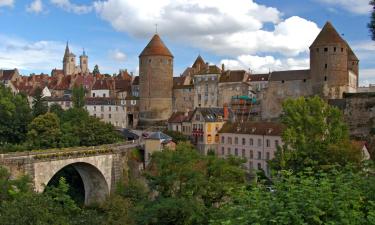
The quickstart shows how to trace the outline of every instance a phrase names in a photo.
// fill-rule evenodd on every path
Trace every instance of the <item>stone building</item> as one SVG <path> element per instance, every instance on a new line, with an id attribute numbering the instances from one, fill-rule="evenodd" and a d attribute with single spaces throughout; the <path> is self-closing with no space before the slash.
<path id="1" fill-rule="evenodd" d="M 263 170 L 268 177 L 270 174 L 270 170 L 267 162 L 274 158 L 278 146 L 282 144 L 281 136 L 283 128 L 281 124 L 270 122 L 247 122 L 243 123 L 226 123 L 219 132 L 219 136 L 220 142 L 217 149 L 217 156 L 225 158 L 229 156 L 241 157 L 246 159 L 245 167 L 250 170 Z"/>
<path id="2" fill-rule="evenodd" d="M 247 81 L 249 75 L 246 71 L 242 70 L 228 70 L 222 72 L 218 85 L 218 106 L 223 107 L 226 103 L 226 105 L 230 105 L 231 103 L 232 97 L 237 96 L 251 96 L 252 94 L 252 88 Z"/>
<path id="3" fill-rule="evenodd" d="M 282 103 L 285 99 L 306 96 L 318 95 L 325 99 L 343 99 L 343 93 L 353 93 L 357 91 L 358 83 L 358 67 L 359 61 L 348 44 L 337 32 L 330 22 L 327 22 L 318 36 L 310 47 L 310 70 L 296 70 L 273 72 L 269 74 L 269 78 L 268 87 L 263 91 L 261 100 L 262 108 L 262 119 L 269 119 L 278 118 L 281 113 L 282 107 Z"/>
<path id="4" fill-rule="evenodd" d="M 207 65 L 207 66 L 194 75 L 193 79 L 194 87 L 194 108 L 200 107 L 207 108 L 214 107 L 218 107 L 218 84 L 220 79 L 221 71 L 216 65 Z"/>
<path id="5" fill-rule="evenodd" d="M 82 55 L 78 58 L 80 58 L 80 62 L 79 66 L 76 66 L 76 56 L 70 51 L 68 43 L 67 43 L 64 56 L 63 59 L 63 73 L 65 76 L 68 75 L 72 75 L 80 73 L 84 74 L 88 74 L 89 73 L 88 64 L 88 57 L 85 52 L 84 49 Z"/>
<path id="6" fill-rule="evenodd" d="M 189 111 L 194 109 L 194 85 L 192 84 L 185 84 L 185 80 L 189 78 L 182 76 L 180 77 L 174 77 L 173 92 L 173 112 L 184 111 L 189 110 Z"/>
<path id="7" fill-rule="evenodd" d="M 140 90 L 139 94 L 140 98 L 140 121 L 141 125 L 164 125 L 172 113 L 172 98 L 173 76 L 173 56 L 161 39 L 158 34 L 155 34 L 142 52 L 139 57 L 139 72 Z"/>

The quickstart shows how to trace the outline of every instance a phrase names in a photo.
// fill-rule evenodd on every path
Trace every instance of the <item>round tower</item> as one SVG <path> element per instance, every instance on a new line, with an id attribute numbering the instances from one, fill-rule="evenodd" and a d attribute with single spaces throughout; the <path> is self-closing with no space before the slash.
<path id="1" fill-rule="evenodd" d="M 343 40 L 331 23 L 327 22 L 313 43 L 310 47 L 310 62 L 311 74 L 313 93 L 327 99 L 342 98 L 342 94 L 347 91 L 349 83 L 348 60 L 348 55 L 349 47 L 345 40 Z"/>
<path id="2" fill-rule="evenodd" d="M 140 125 L 160 125 L 168 119 L 172 113 L 172 97 L 173 75 L 173 56 L 161 39 L 158 34 L 155 34 L 151 40 L 139 56 L 139 61 L 140 97 Z"/>

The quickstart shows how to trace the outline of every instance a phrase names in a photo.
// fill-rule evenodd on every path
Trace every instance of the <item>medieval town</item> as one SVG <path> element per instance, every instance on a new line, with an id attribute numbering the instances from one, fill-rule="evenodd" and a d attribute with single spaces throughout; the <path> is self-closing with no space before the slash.
<path id="1" fill-rule="evenodd" d="M 99 69 L 101 65 L 90 65 L 90 52 L 85 50 L 77 57 L 67 41 L 65 51 L 61 53 L 61 64 L 51 69 L 50 74 L 22 74 L 19 69 L 0 69 L 0 116 L 5 119 L 0 124 L 0 165 L 8 170 L 9 183 L 23 175 L 31 177 L 31 188 L 36 196 L 49 196 L 65 182 L 75 191 L 67 192 L 81 211 L 87 214 L 85 206 L 106 202 L 107 206 L 98 206 L 91 221 L 82 214 L 82 223 L 60 222 L 55 224 L 373 224 L 375 199 L 369 195 L 375 189 L 374 168 L 364 166 L 365 162 L 372 162 L 375 151 L 375 84 L 360 86 L 360 59 L 342 33 L 328 20 L 309 47 L 309 69 L 270 71 L 266 73 L 255 73 L 251 70 L 232 70 L 224 63 L 220 65 L 207 62 L 204 54 L 197 54 L 180 75 L 175 73 L 174 54 L 163 39 L 163 33 L 155 32 L 143 49 L 139 49 L 139 72 L 135 73 L 128 69 L 121 69 L 115 74 L 102 74 Z M 313 223 L 305 214 L 313 212 L 303 206 L 287 216 L 287 222 L 281 223 L 276 204 L 274 213 L 262 215 L 265 220 L 261 223 L 245 212 L 255 210 L 246 204 L 265 205 L 267 196 L 288 206 L 288 201 L 303 201 L 297 189 L 308 192 L 321 202 L 320 222 Z M 369 206 L 332 206 L 344 212 L 323 217 L 330 209 L 322 202 L 350 202 L 355 205 L 356 197 Z M 0 199 L 5 202 L 0 208 L 0 224 L 12 224 L 6 220 L 6 207 L 19 207 L 10 204 L 17 194 L 1 194 Z M 296 176 L 292 179 L 304 179 L 306 169 L 314 174 L 306 187 L 304 181 L 285 184 L 285 176 Z M 247 185 L 256 185 L 245 190 L 252 196 L 251 189 L 259 188 L 257 200 L 239 192 L 232 196 L 229 190 L 235 191 Z M 296 185 L 296 190 L 288 190 L 297 199 L 278 199 L 283 191 L 283 185 Z M 355 218 L 346 210 L 361 210 L 361 219 L 355 222 L 340 218 L 345 214 Z M 12 219 L 13 224 L 53 224 L 47 220 L 39 221 L 39 216 L 29 223 Z M 324 192 L 337 193 L 336 185 L 349 193 L 334 194 L 330 197 L 316 196 Z M 124 211 L 112 212 L 111 204 L 120 204 Z M 113 203 L 109 195 L 132 203 Z M 163 205 L 162 201 L 177 197 L 182 200 Z M 351 188 L 356 190 L 351 199 L 338 199 L 338 196 L 351 196 Z M 325 182 L 341 182 L 328 187 L 321 186 Z M 136 199 L 142 190 L 146 193 L 143 200 Z M 293 213 L 303 215 L 299 221 L 293 219 Z M 273 215 L 280 222 L 268 223 Z M 348 182 L 363 182 L 353 188 Z M 183 211 L 184 203 L 193 211 Z M 19 183 L 10 183 L 8 188 L 16 187 Z M 334 168 L 335 179 L 331 180 L 330 175 Z M 29 218 L 21 213 L 15 217 Z M 286 175 L 281 171 L 292 171 L 290 175 Z M 241 202 L 235 198 L 250 198 Z M 21 106 L 20 100 L 26 102 L 27 106 Z M 71 216 L 75 221 L 81 221 L 75 216 Z M 340 176 L 349 178 L 338 181 Z M 345 170 L 353 170 L 349 176 Z M 197 212 L 203 207 L 203 215 Z"/>

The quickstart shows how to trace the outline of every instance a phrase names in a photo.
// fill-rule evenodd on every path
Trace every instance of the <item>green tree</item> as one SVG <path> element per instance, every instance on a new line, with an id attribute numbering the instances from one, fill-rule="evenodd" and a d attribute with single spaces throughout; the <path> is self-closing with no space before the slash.
<path id="1" fill-rule="evenodd" d="M 26 96 L 22 94 L 18 94 L 14 95 L 9 88 L 6 87 L 2 84 L 0 84 L 0 145 L 13 144 L 17 144 L 25 141 L 27 132 L 27 128 L 32 118 L 30 108 Z"/>
<path id="2" fill-rule="evenodd" d="M 370 6 L 371 5 L 373 9 L 372 8 L 370 23 L 369 21 L 368 27 L 370 31 L 372 39 L 373 40 L 375 41 L 375 0 L 371 0 L 370 2 Z"/>
<path id="3" fill-rule="evenodd" d="M 64 112 L 64 111 L 61 106 L 62 105 L 58 104 L 55 103 L 53 104 L 49 107 L 49 112 L 52 113 L 56 114 L 59 118 L 61 118 Z"/>
<path id="4" fill-rule="evenodd" d="M 48 106 L 46 102 L 44 101 L 43 96 L 42 89 L 38 87 L 35 90 L 33 98 L 32 107 L 32 111 L 34 118 L 40 115 L 42 115 L 48 112 Z"/>
<path id="5" fill-rule="evenodd" d="M 297 171 L 303 170 L 304 168 L 309 167 L 320 169 L 325 166 L 328 166 L 340 163 L 344 165 L 348 163 L 360 163 L 360 149 L 347 149 L 354 146 L 350 145 L 347 125 L 344 123 L 342 114 L 339 109 L 332 107 L 318 97 L 306 98 L 302 97 L 297 99 L 292 99 L 286 100 L 283 104 L 283 115 L 281 119 L 286 128 L 285 129 L 282 136 L 284 146 L 277 151 L 275 159 L 271 161 L 271 166 L 275 169 L 291 169 Z M 344 142 L 347 146 L 343 145 Z"/>
<path id="6" fill-rule="evenodd" d="M 51 148 L 58 147 L 59 141 L 61 135 L 60 124 L 59 118 L 55 114 L 51 113 L 47 113 L 37 117 L 31 122 L 29 126 L 28 139 L 29 142 L 33 148 Z"/>
<path id="7" fill-rule="evenodd" d="M 93 75 L 96 75 L 100 74 L 99 67 L 98 65 L 95 65 L 93 71 Z"/>
<path id="8" fill-rule="evenodd" d="M 138 211 L 136 219 L 139 224 L 207 224 L 210 212 L 215 210 L 215 206 L 222 204 L 226 199 L 232 189 L 245 184 L 245 172 L 241 166 L 244 161 L 232 158 L 228 160 L 220 159 L 213 155 L 207 156 L 201 155 L 191 145 L 185 144 L 178 144 L 176 151 L 167 150 L 154 153 L 149 167 L 146 172 L 146 177 L 150 191 L 150 195 L 155 196 L 145 201 L 141 204 L 137 205 Z"/>
<path id="9" fill-rule="evenodd" d="M 83 86 L 81 85 L 78 87 L 74 87 L 72 91 L 72 96 L 73 106 L 76 108 L 83 108 L 85 104 L 85 90 Z"/>
<path id="10" fill-rule="evenodd" d="M 168 130 L 164 131 L 164 133 L 170 136 L 171 138 L 172 136 L 173 141 L 177 143 L 181 142 L 185 142 L 188 141 L 188 138 L 180 132 L 176 131 L 175 131 Z"/>

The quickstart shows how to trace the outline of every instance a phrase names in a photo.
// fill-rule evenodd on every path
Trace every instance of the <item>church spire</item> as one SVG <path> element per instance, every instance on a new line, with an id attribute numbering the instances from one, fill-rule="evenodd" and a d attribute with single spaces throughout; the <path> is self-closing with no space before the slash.
<path id="1" fill-rule="evenodd" d="M 63 56 L 67 57 L 70 53 L 69 46 L 69 44 L 67 40 L 65 51 L 65 55 Z"/>

